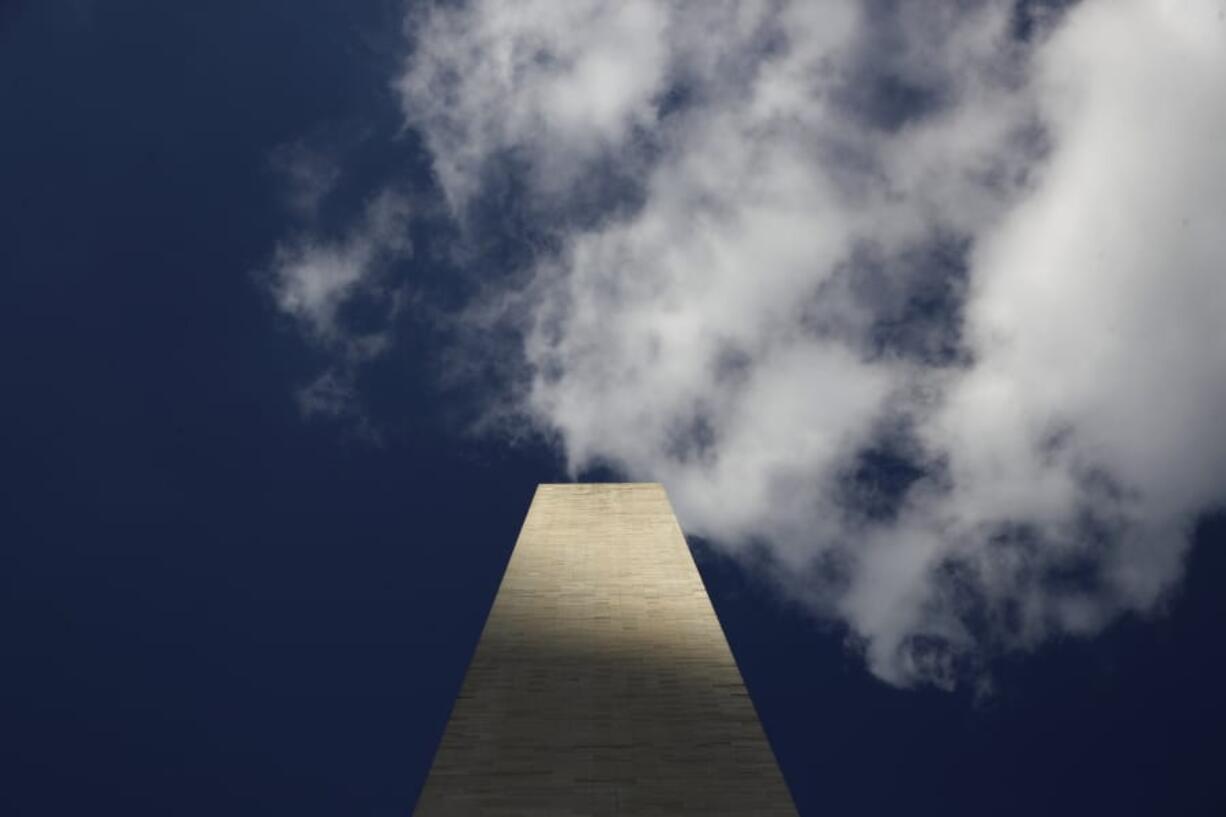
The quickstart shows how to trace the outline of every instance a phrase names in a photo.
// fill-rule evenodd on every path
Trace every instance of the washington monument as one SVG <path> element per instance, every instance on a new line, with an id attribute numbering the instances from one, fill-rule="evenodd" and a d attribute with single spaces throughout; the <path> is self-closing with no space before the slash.
<path id="1" fill-rule="evenodd" d="M 493 815 L 796 815 L 796 811 L 665 492 L 659 484 L 606 484 L 598 485 L 541 485 L 535 494 L 415 812 L 418 817 Z"/>

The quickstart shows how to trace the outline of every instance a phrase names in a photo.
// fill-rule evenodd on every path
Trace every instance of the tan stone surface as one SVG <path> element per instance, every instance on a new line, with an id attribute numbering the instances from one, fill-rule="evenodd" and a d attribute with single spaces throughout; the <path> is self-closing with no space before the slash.
<path id="1" fill-rule="evenodd" d="M 537 490 L 417 808 L 417 816 L 488 815 L 795 815 L 794 807 L 662 486 L 655 484 L 542 485 Z"/>

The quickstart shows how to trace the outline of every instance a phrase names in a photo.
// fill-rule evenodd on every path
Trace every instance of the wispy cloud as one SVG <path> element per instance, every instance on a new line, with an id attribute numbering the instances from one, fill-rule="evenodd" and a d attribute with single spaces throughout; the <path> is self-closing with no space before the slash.
<path id="1" fill-rule="evenodd" d="M 341 170 L 336 156 L 329 151 L 315 148 L 303 141 L 295 141 L 278 147 L 272 153 L 270 160 L 273 169 L 283 181 L 286 201 L 294 213 L 304 221 L 314 220 L 321 202 L 333 191 L 341 176 Z"/>
<path id="2" fill-rule="evenodd" d="M 1226 410 L 1226 162 L 1218 144 L 1226 128 L 1226 23 L 1218 0 L 1085 0 L 1062 13 L 1033 11 L 1063 4 L 850 2 L 477 1 L 426 7 L 409 18 L 411 53 L 399 83 L 407 125 L 421 135 L 454 218 L 470 230 L 530 230 L 536 248 L 521 275 L 493 278 L 461 319 L 471 337 L 493 329 L 518 420 L 557 439 L 574 473 L 597 464 L 667 484 L 686 528 L 734 551 L 761 545 L 781 586 L 819 614 L 843 621 L 874 672 L 891 682 L 951 684 L 988 652 L 1029 647 L 1056 633 L 1094 633 L 1123 611 L 1151 609 L 1178 578 L 1193 519 L 1224 498 L 1226 438 L 1217 427 Z M 284 249 L 277 298 L 318 339 L 334 335 L 338 306 L 377 256 L 380 218 L 369 215 L 356 240 Z"/>
<path id="3" fill-rule="evenodd" d="M 292 317 L 311 341 L 331 353 L 335 364 L 302 390 L 298 398 L 305 415 L 361 416 L 354 399 L 353 385 L 356 367 L 383 351 L 390 341 L 391 319 L 398 310 L 402 295 L 396 289 L 385 286 L 380 277 L 392 263 L 408 256 L 411 251 L 406 224 L 411 212 L 406 198 L 386 190 L 368 203 L 363 217 L 343 235 L 327 240 L 309 232 L 278 245 L 267 281 L 279 309 Z M 358 305 L 377 309 L 382 317 L 376 322 L 355 320 L 352 314 Z"/>

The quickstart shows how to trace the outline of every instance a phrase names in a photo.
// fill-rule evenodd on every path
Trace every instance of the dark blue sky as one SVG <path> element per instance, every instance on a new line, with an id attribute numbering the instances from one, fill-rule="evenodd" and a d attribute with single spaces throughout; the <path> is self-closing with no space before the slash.
<path id="1" fill-rule="evenodd" d="M 428 189 L 425 162 L 411 135 L 396 137 L 400 118 L 388 82 L 401 52 L 400 5 L 392 1 L 171 3 L 148 0 L 0 0 L 0 383 L 0 576 L 4 590 L 0 810 L 5 815 L 407 814 L 411 809 L 534 486 L 564 478 L 555 452 L 463 436 L 457 422 L 470 396 L 439 388 L 438 337 L 429 327 L 405 327 L 394 352 L 362 375 L 370 411 L 385 431 L 382 445 L 370 445 L 338 423 L 303 421 L 293 395 L 321 363 L 272 303 L 257 274 L 293 223 L 270 157 L 278 146 L 304 139 L 346 151 L 349 171 L 334 218 L 389 176 Z M 753 577 L 698 543 L 695 554 L 802 814 L 1226 814 L 1226 756 L 1225 521 L 1201 524 L 1184 586 L 1153 620 L 1127 618 L 1093 641 L 1064 641 L 994 664 L 995 693 L 899 691 L 872 679 L 835 631 L 781 605 Z M 444 297 L 464 295 L 439 258 L 420 252 L 402 272 Z"/>

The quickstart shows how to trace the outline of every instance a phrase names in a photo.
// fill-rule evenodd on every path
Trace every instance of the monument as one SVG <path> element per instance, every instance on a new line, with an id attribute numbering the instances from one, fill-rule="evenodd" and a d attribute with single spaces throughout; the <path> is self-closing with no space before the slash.
<path id="1" fill-rule="evenodd" d="M 508 815 L 739 815 L 795 815 L 796 811 L 662 485 L 655 484 L 540 485 L 529 510 L 416 809 L 417 817 Z"/>

